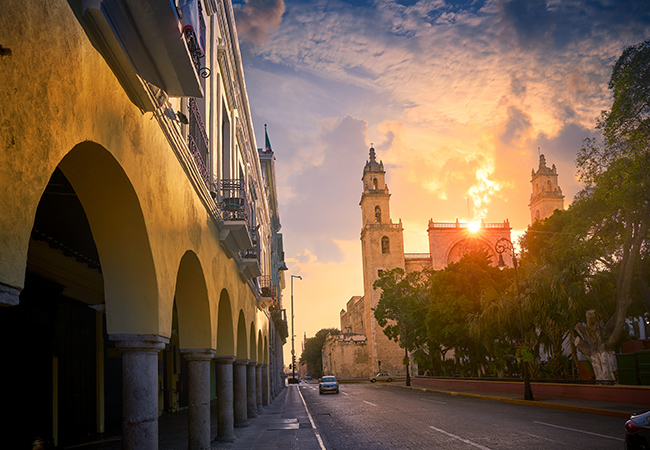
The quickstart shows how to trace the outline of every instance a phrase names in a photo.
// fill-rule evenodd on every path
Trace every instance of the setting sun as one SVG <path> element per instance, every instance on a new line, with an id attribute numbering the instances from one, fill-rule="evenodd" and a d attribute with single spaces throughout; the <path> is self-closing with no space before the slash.
<path id="1" fill-rule="evenodd" d="M 480 223 L 476 222 L 472 222 L 468 223 L 468 228 L 470 232 L 475 233 L 480 229 Z"/>

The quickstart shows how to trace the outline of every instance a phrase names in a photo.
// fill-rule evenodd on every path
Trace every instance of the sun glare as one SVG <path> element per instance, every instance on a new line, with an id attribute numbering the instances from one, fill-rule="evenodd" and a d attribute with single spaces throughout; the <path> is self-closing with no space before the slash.
<path id="1" fill-rule="evenodd" d="M 468 224 L 468 228 L 470 232 L 475 233 L 480 229 L 480 224 L 476 222 L 471 222 Z"/>

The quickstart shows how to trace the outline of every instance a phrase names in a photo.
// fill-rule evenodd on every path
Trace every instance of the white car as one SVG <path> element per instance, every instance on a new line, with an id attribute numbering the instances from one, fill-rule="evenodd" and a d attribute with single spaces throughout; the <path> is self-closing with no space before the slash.
<path id="1" fill-rule="evenodd" d="M 338 382 L 334 376 L 324 376 L 320 379 L 319 386 L 319 395 L 328 392 L 333 392 L 337 394 L 339 393 L 339 386 Z"/>

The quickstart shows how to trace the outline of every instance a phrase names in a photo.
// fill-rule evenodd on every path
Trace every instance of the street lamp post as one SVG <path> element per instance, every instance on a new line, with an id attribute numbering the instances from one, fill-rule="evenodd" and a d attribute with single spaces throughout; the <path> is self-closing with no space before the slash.
<path id="1" fill-rule="evenodd" d="M 515 270 L 515 277 L 517 298 L 519 309 L 520 328 L 521 338 L 521 346 L 525 345 L 522 306 L 518 278 L 517 259 L 516 259 L 514 247 L 511 241 L 505 238 L 499 238 L 495 244 L 495 250 L 499 257 L 497 267 L 500 269 L 504 269 L 506 265 L 503 259 L 503 252 L 508 251 L 512 257 L 513 266 Z M 534 400 L 529 376 L 528 366 L 528 362 L 524 361 L 523 367 L 524 387 L 524 400 Z"/>
<path id="2" fill-rule="evenodd" d="M 291 352 L 292 356 L 292 383 L 296 383 L 295 376 L 295 348 L 294 343 L 295 339 L 294 328 L 294 309 L 293 300 L 294 296 L 293 292 L 293 282 L 294 278 L 302 280 L 302 276 L 291 275 L 291 324 L 292 344 L 292 348 Z"/>

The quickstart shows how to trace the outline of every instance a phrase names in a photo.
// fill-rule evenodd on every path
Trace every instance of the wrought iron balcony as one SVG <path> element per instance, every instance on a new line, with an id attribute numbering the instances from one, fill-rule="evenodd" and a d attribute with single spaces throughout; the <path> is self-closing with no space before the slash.
<path id="1" fill-rule="evenodd" d="M 224 220 L 242 220 L 247 221 L 250 216 L 250 205 L 244 180 L 234 179 L 222 179 L 219 184 L 219 195 L 217 201 L 217 205 L 221 212 Z"/>
<path id="2" fill-rule="evenodd" d="M 188 103 L 189 117 L 188 145 L 191 153 L 202 177 L 207 186 L 209 186 L 209 172 L 207 168 L 207 164 L 209 160 L 209 141 L 204 122 L 195 99 L 191 98 Z"/>
<path id="3" fill-rule="evenodd" d="M 289 336 L 288 329 L 287 317 L 285 309 L 279 309 L 271 311 L 271 317 L 275 325 L 275 327 L 284 343 L 288 337 Z"/>

